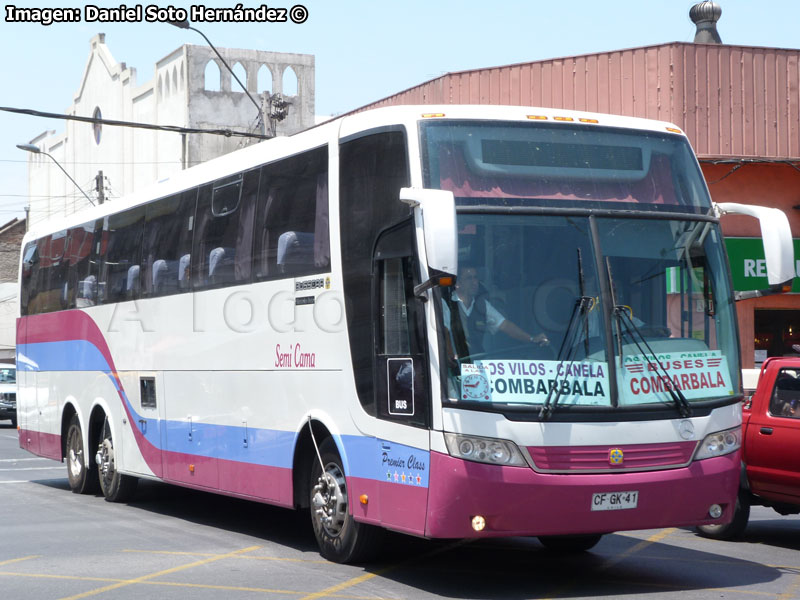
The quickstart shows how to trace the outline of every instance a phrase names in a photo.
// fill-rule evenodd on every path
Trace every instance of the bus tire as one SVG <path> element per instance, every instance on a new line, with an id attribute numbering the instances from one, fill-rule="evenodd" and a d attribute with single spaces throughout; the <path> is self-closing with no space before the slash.
<path id="1" fill-rule="evenodd" d="M 97 457 L 99 486 L 107 502 L 126 502 L 131 499 L 135 492 L 138 484 L 138 478 L 120 473 L 116 470 L 115 453 L 112 434 L 106 418 L 98 443 Z"/>
<path id="2" fill-rule="evenodd" d="M 574 553 L 587 551 L 594 547 L 602 538 L 602 534 L 595 534 L 591 535 L 574 535 L 552 536 L 539 536 L 538 539 L 548 550 L 566 553 Z"/>
<path id="3" fill-rule="evenodd" d="M 69 485 L 72 492 L 78 494 L 94 494 L 97 490 L 98 484 L 97 473 L 93 458 L 87 457 L 84 452 L 82 430 L 78 415 L 73 414 L 67 432 L 65 450 Z"/>
<path id="4" fill-rule="evenodd" d="M 696 526 L 698 533 L 703 537 L 720 540 L 730 540 L 738 537 L 742 535 L 746 527 L 749 520 L 750 510 L 750 501 L 746 491 L 740 489 L 737 498 L 734 510 L 734 514 L 731 523 Z"/>
<path id="5" fill-rule="evenodd" d="M 324 470 L 324 474 L 319 459 L 315 454 L 310 470 L 310 512 L 314 533 L 322 556 L 328 560 L 339 563 L 347 563 L 362 562 L 374 556 L 379 547 L 383 531 L 379 528 L 355 521 L 349 510 L 347 486 L 341 459 L 332 438 L 326 438 L 320 446 L 319 450 Z"/>

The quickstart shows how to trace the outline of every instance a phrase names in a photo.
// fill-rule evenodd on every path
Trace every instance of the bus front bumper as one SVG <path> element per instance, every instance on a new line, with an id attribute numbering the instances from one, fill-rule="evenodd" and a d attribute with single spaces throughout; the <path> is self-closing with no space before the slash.
<path id="1" fill-rule="evenodd" d="M 540 474 L 527 467 L 504 467 L 470 462 L 432 451 L 426 532 L 427 537 L 453 538 L 584 534 L 730 522 L 739 483 L 740 452 L 695 462 L 686 467 L 657 471 L 590 474 Z M 600 501 L 601 495 L 615 492 L 636 492 L 635 507 L 622 508 Z M 722 515 L 714 520 L 708 513 L 713 504 L 722 507 Z M 484 528 L 477 532 L 472 525 L 475 516 L 483 517 Z M 629 494 L 627 506 L 633 497 Z"/>

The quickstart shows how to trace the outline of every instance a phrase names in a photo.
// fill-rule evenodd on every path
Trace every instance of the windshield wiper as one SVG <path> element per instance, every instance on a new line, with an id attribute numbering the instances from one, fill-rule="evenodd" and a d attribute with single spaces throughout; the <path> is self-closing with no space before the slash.
<path id="1" fill-rule="evenodd" d="M 561 345 L 557 358 L 559 362 L 556 372 L 556 378 L 559 372 L 563 372 L 561 368 L 564 363 L 572 364 L 575 352 L 578 345 L 582 321 L 588 322 L 588 314 L 594 302 L 592 297 L 580 296 L 576 300 L 566 333 Z M 562 394 L 560 385 L 552 386 L 539 413 L 540 419 L 547 419 L 553 412 Z"/>
<path id="2" fill-rule="evenodd" d="M 584 341 L 586 356 L 589 350 L 588 327 L 588 315 L 594 304 L 594 298 L 585 295 L 585 286 L 581 252 L 579 247 L 577 251 L 579 288 L 580 295 L 576 299 L 566 332 L 558 352 L 557 358 L 559 362 L 556 372 L 556 378 L 565 362 L 573 363 L 573 358 L 578 345 L 579 337 L 583 328 L 585 334 Z M 549 418 L 552 414 L 562 394 L 560 384 L 551 387 L 539 413 L 539 418 L 543 420 Z"/>
<path id="3" fill-rule="evenodd" d="M 664 384 L 664 389 L 668 392 L 682 417 L 686 418 L 692 415 L 691 407 L 684 394 L 673 382 L 666 370 L 658 359 L 653 361 L 650 357 L 655 355 L 638 326 L 632 320 L 625 306 L 615 306 L 614 310 L 621 327 L 635 345 L 647 363 L 649 372 L 655 371 Z M 620 354 L 620 364 L 622 367 L 622 358 Z M 642 349 L 643 344 L 647 352 Z"/>

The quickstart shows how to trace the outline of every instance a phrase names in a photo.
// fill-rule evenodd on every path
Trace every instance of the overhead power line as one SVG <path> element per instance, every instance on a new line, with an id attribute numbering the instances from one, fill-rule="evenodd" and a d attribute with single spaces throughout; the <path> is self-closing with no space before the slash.
<path id="1" fill-rule="evenodd" d="M 34 110 L 0 106 L 0 111 L 56 119 L 77 121 L 86 123 L 146 129 L 179 133 L 192 133 L 222 135 L 228 137 L 244 137 L 260 139 L 270 139 L 274 136 L 247 132 L 241 132 L 230 129 L 211 129 L 191 128 L 176 126 L 133 122 L 91 117 L 53 113 Z"/>
<path id="2" fill-rule="evenodd" d="M 61 163 L 67 165 L 76 165 L 80 164 L 85 165 L 127 165 L 134 164 L 138 165 L 151 164 L 161 165 L 162 164 L 183 164 L 181 160 L 165 161 L 84 161 L 70 161 L 62 160 Z M 27 159 L 0 159 L 0 163 L 13 163 L 28 164 L 29 160 Z M 199 161 L 195 161 L 195 164 L 199 164 Z"/>

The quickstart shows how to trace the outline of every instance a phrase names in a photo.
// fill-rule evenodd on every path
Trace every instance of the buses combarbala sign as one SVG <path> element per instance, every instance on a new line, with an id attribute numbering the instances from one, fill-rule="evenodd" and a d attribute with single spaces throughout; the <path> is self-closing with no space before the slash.
<path id="1" fill-rule="evenodd" d="M 637 355 L 623 357 L 623 367 L 619 371 L 619 385 L 622 393 L 630 403 L 636 403 L 637 398 L 659 393 L 668 393 L 670 389 L 680 390 L 687 399 L 708 397 L 710 391 L 715 396 L 725 396 L 734 394 L 725 357 L 717 351 L 684 353 L 664 353 L 653 356 Z"/>

